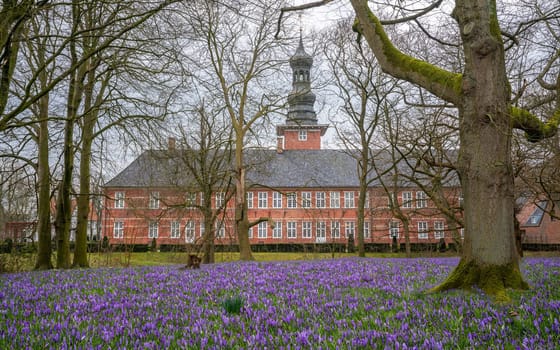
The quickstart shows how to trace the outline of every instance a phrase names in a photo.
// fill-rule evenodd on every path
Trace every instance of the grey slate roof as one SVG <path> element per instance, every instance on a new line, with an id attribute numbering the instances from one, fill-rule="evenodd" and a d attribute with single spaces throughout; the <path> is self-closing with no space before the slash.
<path id="1" fill-rule="evenodd" d="M 246 184 L 276 188 L 305 188 L 336 187 L 343 188 L 358 187 L 357 162 L 347 151 L 331 149 L 311 150 L 285 150 L 282 154 L 270 149 L 250 149 L 245 152 L 245 161 L 247 165 Z M 181 151 L 151 150 L 143 153 L 121 172 L 105 184 L 105 187 L 164 187 L 187 186 L 189 173 L 184 163 L 184 157 L 181 157 Z M 375 180 L 369 186 L 379 186 L 379 181 Z M 233 171 L 233 165 L 229 164 L 226 170 Z M 373 174 L 369 177 L 375 179 L 377 175 Z M 399 168 L 404 169 L 406 165 L 402 164 Z M 408 186 L 405 182 L 399 186 Z"/>

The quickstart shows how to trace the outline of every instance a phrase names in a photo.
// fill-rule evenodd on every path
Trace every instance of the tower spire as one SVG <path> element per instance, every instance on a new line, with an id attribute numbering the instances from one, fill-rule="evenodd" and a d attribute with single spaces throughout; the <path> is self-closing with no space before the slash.
<path id="1" fill-rule="evenodd" d="M 290 65 L 293 71 L 292 90 L 288 97 L 288 102 L 289 108 L 287 118 L 287 124 L 317 124 L 316 112 L 314 111 L 315 95 L 311 90 L 310 70 L 313 64 L 313 58 L 305 52 L 303 45 L 302 32 L 302 28 L 300 25 L 300 36 L 298 46 L 294 54 L 290 59 Z"/>

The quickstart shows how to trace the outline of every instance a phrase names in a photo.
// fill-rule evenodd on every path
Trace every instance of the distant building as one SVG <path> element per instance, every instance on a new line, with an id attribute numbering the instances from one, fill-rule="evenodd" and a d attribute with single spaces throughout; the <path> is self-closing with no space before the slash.
<path id="1" fill-rule="evenodd" d="M 250 240 L 255 249 L 274 246 L 278 249 L 300 244 L 318 245 L 330 243 L 346 244 L 351 236 L 356 243 L 358 190 L 357 161 L 347 151 L 321 148 L 321 139 L 329 125 L 319 123 L 314 109 L 315 96 L 311 90 L 310 70 L 313 63 L 312 57 L 306 53 L 300 38 L 299 46 L 289 62 L 293 72 L 292 92 L 288 96 L 288 111 L 285 124 L 277 126 L 277 149 L 248 149 L 245 156 L 250 164 L 246 177 L 249 220 L 265 217 L 272 218 L 253 227 L 250 231 Z M 112 244 L 149 244 L 155 237 L 159 245 L 181 245 L 199 242 L 205 230 L 200 212 L 188 204 L 199 205 L 202 197 L 196 189 L 180 188 L 178 178 L 187 174 L 175 171 L 180 167 L 177 159 L 181 153 L 175 147 L 175 141 L 170 139 L 169 150 L 147 150 L 125 169 L 104 185 L 106 199 L 102 222 L 104 233 Z M 447 219 L 421 189 L 414 185 L 401 182 L 396 200 L 409 218 L 410 237 L 412 245 L 433 246 L 443 238 L 449 243 L 453 242 Z M 390 245 L 394 238 L 400 243 L 404 242 L 402 223 L 394 217 L 389 209 L 389 196 L 375 180 L 368 190 L 364 228 L 366 247 L 371 250 Z M 216 245 L 236 245 L 237 241 L 234 223 L 233 201 L 230 201 L 216 229 Z M 459 208 L 460 188 L 456 182 L 443 189 L 450 204 Z M 214 193 L 212 207 L 219 207 L 225 195 L 221 189 Z"/>

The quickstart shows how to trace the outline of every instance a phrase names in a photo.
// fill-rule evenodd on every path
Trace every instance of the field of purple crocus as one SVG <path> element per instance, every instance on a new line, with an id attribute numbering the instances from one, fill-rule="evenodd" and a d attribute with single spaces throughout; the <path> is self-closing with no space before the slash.
<path id="1" fill-rule="evenodd" d="M 0 275 L 0 349 L 300 349 L 552 349 L 560 347 L 560 258 L 526 258 L 522 264 L 523 274 L 533 289 L 522 292 L 511 292 L 512 303 L 497 304 L 481 293 L 456 291 L 437 294 L 423 294 L 425 290 L 441 282 L 458 262 L 456 258 L 405 259 L 348 258 L 331 260 L 276 262 L 240 262 L 205 265 L 199 270 L 183 270 L 178 266 L 94 269 L 36 272 Z"/>

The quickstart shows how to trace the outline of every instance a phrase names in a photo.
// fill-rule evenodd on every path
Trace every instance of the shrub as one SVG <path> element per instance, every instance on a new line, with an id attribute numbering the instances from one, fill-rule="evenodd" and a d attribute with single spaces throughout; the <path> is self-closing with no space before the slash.
<path id="1" fill-rule="evenodd" d="M 229 297 L 223 300 L 221 304 L 227 314 L 240 314 L 241 311 L 244 305 L 244 299 L 240 296 L 232 296 L 234 297 Z"/>

